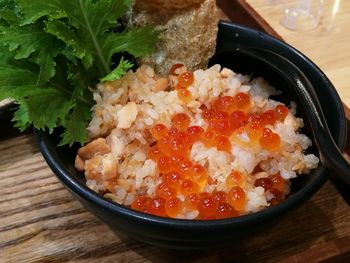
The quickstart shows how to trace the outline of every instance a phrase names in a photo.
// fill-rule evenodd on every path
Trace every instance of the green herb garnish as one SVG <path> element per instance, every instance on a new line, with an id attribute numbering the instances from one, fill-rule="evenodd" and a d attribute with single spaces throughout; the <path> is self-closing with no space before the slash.
<path id="1" fill-rule="evenodd" d="M 93 101 L 89 87 L 93 86 L 98 80 L 105 81 L 111 81 L 119 78 L 123 75 L 132 67 L 132 63 L 121 58 L 119 64 L 113 65 L 112 56 L 126 52 L 136 57 L 148 55 L 154 51 L 155 43 L 158 38 L 158 33 L 151 27 L 143 27 L 128 31 L 121 29 L 121 25 L 118 21 L 132 5 L 132 0 L 0 0 L 0 100 L 7 98 L 13 98 L 20 105 L 14 117 L 15 124 L 21 131 L 32 125 L 37 129 L 47 129 L 50 133 L 55 128 L 60 126 L 65 127 L 60 145 L 67 144 L 71 145 L 75 142 L 84 143 L 88 140 L 86 128 L 91 116 L 90 111 Z"/>

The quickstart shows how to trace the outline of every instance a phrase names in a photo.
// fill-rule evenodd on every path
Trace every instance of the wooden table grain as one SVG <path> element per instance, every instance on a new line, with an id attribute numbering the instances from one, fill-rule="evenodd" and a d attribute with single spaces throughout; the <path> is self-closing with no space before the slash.
<path id="1" fill-rule="evenodd" d="M 227 244 L 219 248 L 202 251 L 176 251 L 158 248 L 128 238 L 115 235 L 111 230 L 82 207 L 61 184 L 49 168 L 40 153 L 31 129 L 22 134 L 12 128 L 9 120 L 0 120 L 0 262 L 149 262 L 313 262 L 350 262 L 350 209 L 337 192 L 332 183 L 328 182 L 309 200 L 289 213 L 272 227 L 267 227 L 265 231 L 235 243 Z M 238 2 L 232 3 L 230 15 L 235 14 L 236 21 L 245 21 L 250 25 L 258 28 L 262 23 L 247 19 L 247 15 Z M 230 1 L 218 1 L 224 6 Z"/>

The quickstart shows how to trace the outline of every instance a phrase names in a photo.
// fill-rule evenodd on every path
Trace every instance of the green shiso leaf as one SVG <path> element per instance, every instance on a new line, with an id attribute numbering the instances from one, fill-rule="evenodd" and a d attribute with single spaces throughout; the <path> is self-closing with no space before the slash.
<path id="1" fill-rule="evenodd" d="M 15 126 L 22 130 L 32 125 L 37 129 L 46 129 L 50 132 L 61 125 L 64 129 L 60 145 L 71 145 L 75 142 L 84 143 L 88 139 L 86 127 L 91 117 L 90 109 L 93 104 L 93 99 L 90 90 L 99 80 L 106 81 L 116 80 L 124 75 L 132 66 L 130 62 L 123 59 L 112 69 L 113 63 L 112 59 L 114 55 L 128 53 L 136 57 L 148 55 L 154 51 L 158 33 L 151 27 L 138 28 L 128 31 L 121 31 L 122 26 L 118 21 L 131 6 L 132 0 L 76 0 L 72 1 L 60 0 L 43 1 L 39 0 L 0 0 L 0 99 L 13 98 L 19 104 L 19 108 L 14 117 Z"/>

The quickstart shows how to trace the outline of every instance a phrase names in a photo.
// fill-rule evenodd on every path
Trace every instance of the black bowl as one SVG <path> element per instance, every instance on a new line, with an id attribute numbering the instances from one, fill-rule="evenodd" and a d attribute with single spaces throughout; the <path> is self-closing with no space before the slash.
<path id="1" fill-rule="evenodd" d="M 130 237 L 152 244 L 165 247 L 186 249 L 191 248 L 201 248 L 220 245 L 230 240 L 235 240 L 259 230 L 266 230 L 266 225 L 272 223 L 296 206 L 302 204 L 324 184 L 328 177 L 327 170 L 321 165 L 310 174 L 296 179 L 292 183 L 292 190 L 290 196 L 280 204 L 252 214 L 230 219 L 206 221 L 170 219 L 149 215 L 137 212 L 112 202 L 95 193 L 85 186 L 84 176 L 74 168 L 74 158 L 78 147 L 56 147 L 59 140 L 58 132 L 51 134 L 36 130 L 37 139 L 43 155 L 50 167 L 65 186 L 85 207 L 117 232 L 123 233 Z M 335 141 L 341 150 L 345 148 L 346 136 L 346 127 L 345 116 L 340 98 L 331 83 L 316 65 L 295 49 L 273 37 L 249 28 L 229 23 L 220 22 L 217 43 L 217 52 L 228 49 L 243 48 L 261 48 L 271 50 L 281 55 L 297 65 L 309 80 L 313 86 L 317 88 L 316 92 L 323 108 L 327 109 L 325 116 Z M 229 56 L 227 60 L 228 65 L 238 71 L 249 72 L 253 68 L 246 68 L 249 64 L 244 59 L 231 64 Z M 257 68 L 254 73 L 262 76 L 270 81 L 274 85 L 280 89 L 282 80 L 275 80 L 271 75 L 265 77 L 266 71 Z M 283 89 L 284 95 L 280 99 L 286 102 L 292 99 L 298 103 L 298 99 L 287 89 Z M 306 119 L 306 126 L 304 131 L 307 135 L 312 136 Z M 298 115 L 304 118 L 303 108 L 298 108 Z M 316 154 L 318 149 L 314 147 L 311 151 Z M 240 64 L 246 65 L 240 69 Z"/>

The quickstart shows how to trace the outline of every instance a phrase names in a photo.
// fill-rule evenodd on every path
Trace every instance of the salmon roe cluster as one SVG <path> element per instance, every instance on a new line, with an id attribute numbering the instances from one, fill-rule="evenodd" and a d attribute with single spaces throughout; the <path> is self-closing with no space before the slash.
<path id="1" fill-rule="evenodd" d="M 192 85 L 194 81 L 194 76 L 192 72 L 188 71 L 183 72 L 179 74 L 175 72 L 180 68 L 184 67 L 184 65 L 182 64 L 174 64 L 170 70 L 170 75 L 178 76 L 177 77 L 177 84 L 175 88 L 177 91 L 177 95 L 180 100 L 185 103 L 189 103 L 192 99 L 192 95 L 190 91 L 189 92 L 188 87 Z"/>
<path id="2" fill-rule="evenodd" d="M 273 109 L 260 113 L 252 113 L 251 99 L 248 94 L 240 92 L 233 96 L 223 96 L 214 100 L 209 108 L 204 105 L 201 106 L 201 116 L 209 124 L 206 130 L 199 126 L 190 126 L 191 121 L 190 116 L 185 113 L 178 113 L 172 116 L 170 128 L 159 122 L 149 130 L 156 142 L 148 151 L 148 158 L 156 162 L 161 181 L 156 188 L 155 197 L 144 195 L 138 196 L 130 206 L 135 210 L 159 216 L 175 218 L 182 214 L 193 211 L 198 211 L 197 219 L 207 220 L 234 217 L 243 213 L 246 203 L 246 195 L 244 188 L 246 175 L 238 171 L 234 171 L 227 176 L 226 183 L 229 191 L 214 191 L 210 193 L 204 191 L 207 185 L 215 184 L 215 180 L 209 176 L 207 168 L 190 160 L 190 152 L 194 143 L 201 142 L 207 147 L 215 147 L 220 151 L 231 153 L 232 147 L 231 142 L 249 146 L 256 145 L 265 150 L 273 152 L 279 151 L 281 144 L 280 136 L 266 126 L 273 125 L 278 121 L 283 121 L 289 112 L 287 106 L 279 105 Z M 285 198 L 284 193 L 286 182 L 278 173 L 267 178 L 256 178 L 254 186 L 260 186 L 266 191 L 270 191 L 274 197 L 270 202 L 273 206 Z M 193 73 L 188 71 L 177 75 L 175 71 L 183 66 L 176 63 L 169 72 L 179 78 L 176 88 L 180 100 L 187 102 L 191 100 L 191 93 L 187 89 L 194 81 Z M 244 132 L 249 138 L 248 142 L 240 138 Z"/>

